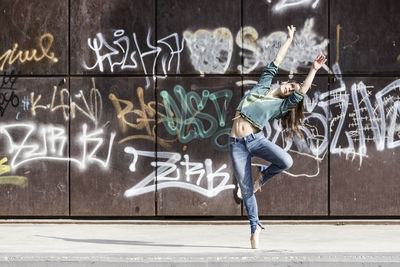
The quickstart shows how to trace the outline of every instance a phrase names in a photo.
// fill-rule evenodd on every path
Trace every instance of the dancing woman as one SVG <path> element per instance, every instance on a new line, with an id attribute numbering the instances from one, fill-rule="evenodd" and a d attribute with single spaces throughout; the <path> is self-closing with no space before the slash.
<path id="1" fill-rule="evenodd" d="M 317 72 L 327 60 L 321 52 L 315 59 L 306 78 L 303 83 L 289 82 L 283 83 L 274 90 L 270 89 L 272 79 L 277 72 L 278 67 L 284 58 L 293 40 L 295 29 L 292 24 L 288 29 L 287 39 L 279 50 L 275 59 L 265 67 L 257 84 L 247 94 L 243 96 L 237 108 L 229 138 L 229 148 L 234 175 L 238 183 L 242 199 L 245 205 L 250 223 L 251 233 L 250 239 L 252 248 L 257 248 L 259 233 L 264 228 L 259 221 L 257 203 L 254 193 L 258 190 L 271 178 L 277 174 L 291 167 L 293 163 L 291 156 L 283 149 L 266 138 L 262 130 L 267 121 L 274 118 L 280 119 L 283 131 L 288 135 L 298 134 L 302 136 L 299 126 L 304 118 L 303 111 L 303 95 L 307 93 Z M 252 155 L 270 162 L 270 166 L 259 166 L 254 185 L 252 177 L 251 160 Z"/>

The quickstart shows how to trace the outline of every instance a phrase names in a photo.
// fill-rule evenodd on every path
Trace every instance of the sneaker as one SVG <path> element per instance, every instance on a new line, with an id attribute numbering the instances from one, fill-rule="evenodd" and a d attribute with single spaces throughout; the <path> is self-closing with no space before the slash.
<path id="1" fill-rule="evenodd" d="M 259 189 L 261 193 L 261 191 L 263 176 L 264 175 L 261 171 L 259 167 L 257 167 L 258 170 L 256 179 L 253 186 L 253 193 L 256 193 Z"/>
<path id="2" fill-rule="evenodd" d="M 251 235 L 250 240 L 251 244 L 251 248 L 253 249 L 257 249 L 259 245 L 259 235 L 261 231 L 262 230 L 265 228 L 259 225 L 257 225 L 257 227 L 254 233 L 252 234 Z"/>

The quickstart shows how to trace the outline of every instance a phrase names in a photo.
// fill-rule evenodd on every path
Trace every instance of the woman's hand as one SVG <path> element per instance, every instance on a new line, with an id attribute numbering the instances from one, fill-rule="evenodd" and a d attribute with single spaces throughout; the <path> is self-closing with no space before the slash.
<path id="1" fill-rule="evenodd" d="M 326 61 L 327 60 L 324 55 L 320 52 L 314 61 L 312 65 L 312 68 L 316 71 L 318 71 Z"/>
<path id="2" fill-rule="evenodd" d="M 292 24 L 291 26 L 287 26 L 288 32 L 287 38 L 293 40 L 294 34 L 295 30 L 296 32 L 296 26 L 295 28 Z"/>

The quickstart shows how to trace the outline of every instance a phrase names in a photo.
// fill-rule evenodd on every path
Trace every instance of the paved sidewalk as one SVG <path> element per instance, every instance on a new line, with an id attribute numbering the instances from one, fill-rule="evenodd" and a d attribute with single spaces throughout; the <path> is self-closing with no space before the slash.
<path id="1" fill-rule="evenodd" d="M 0 266 L 174 266 L 254 266 L 400 266 L 400 224 L 348 224 L 344 221 L 312 224 L 290 224 L 262 221 L 267 229 L 260 234 L 260 248 L 256 250 L 250 249 L 248 223 L 222 222 L 202 222 L 198 224 L 181 224 L 158 221 L 154 223 L 138 222 L 123 222 L 98 221 L 86 224 L 81 221 L 55 221 L 37 224 L 0 221 Z"/>

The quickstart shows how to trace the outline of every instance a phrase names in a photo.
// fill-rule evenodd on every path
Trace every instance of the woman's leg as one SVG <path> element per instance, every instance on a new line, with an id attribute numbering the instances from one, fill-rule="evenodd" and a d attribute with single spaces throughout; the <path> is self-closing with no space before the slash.
<path id="1" fill-rule="evenodd" d="M 292 166 L 293 162 L 292 158 L 284 149 L 268 140 L 265 136 L 254 140 L 249 147 L 250 152 L 251 151 L 252 155 L 263 159 L 272 163 L 268 166 L 259 166 L 260 170 L 264 174 L 262 184 L 263 185 L 271 178 L 277 174 L 283 171 L 288 169 Z"/>
<path id="2" fill-rule="evenodd" d="M 237 181 L 240 188 L 250 223 L 252 235 L 255 231 L 259 222 L 258 215 L 258 211 L 257 204 L 255 196 L 253 192 L 253 185 L 251 169 L 251 155 L 247 149 L 245 141 L 230 142 L 230 155 L 231 157 L 234 175 Z"/>

